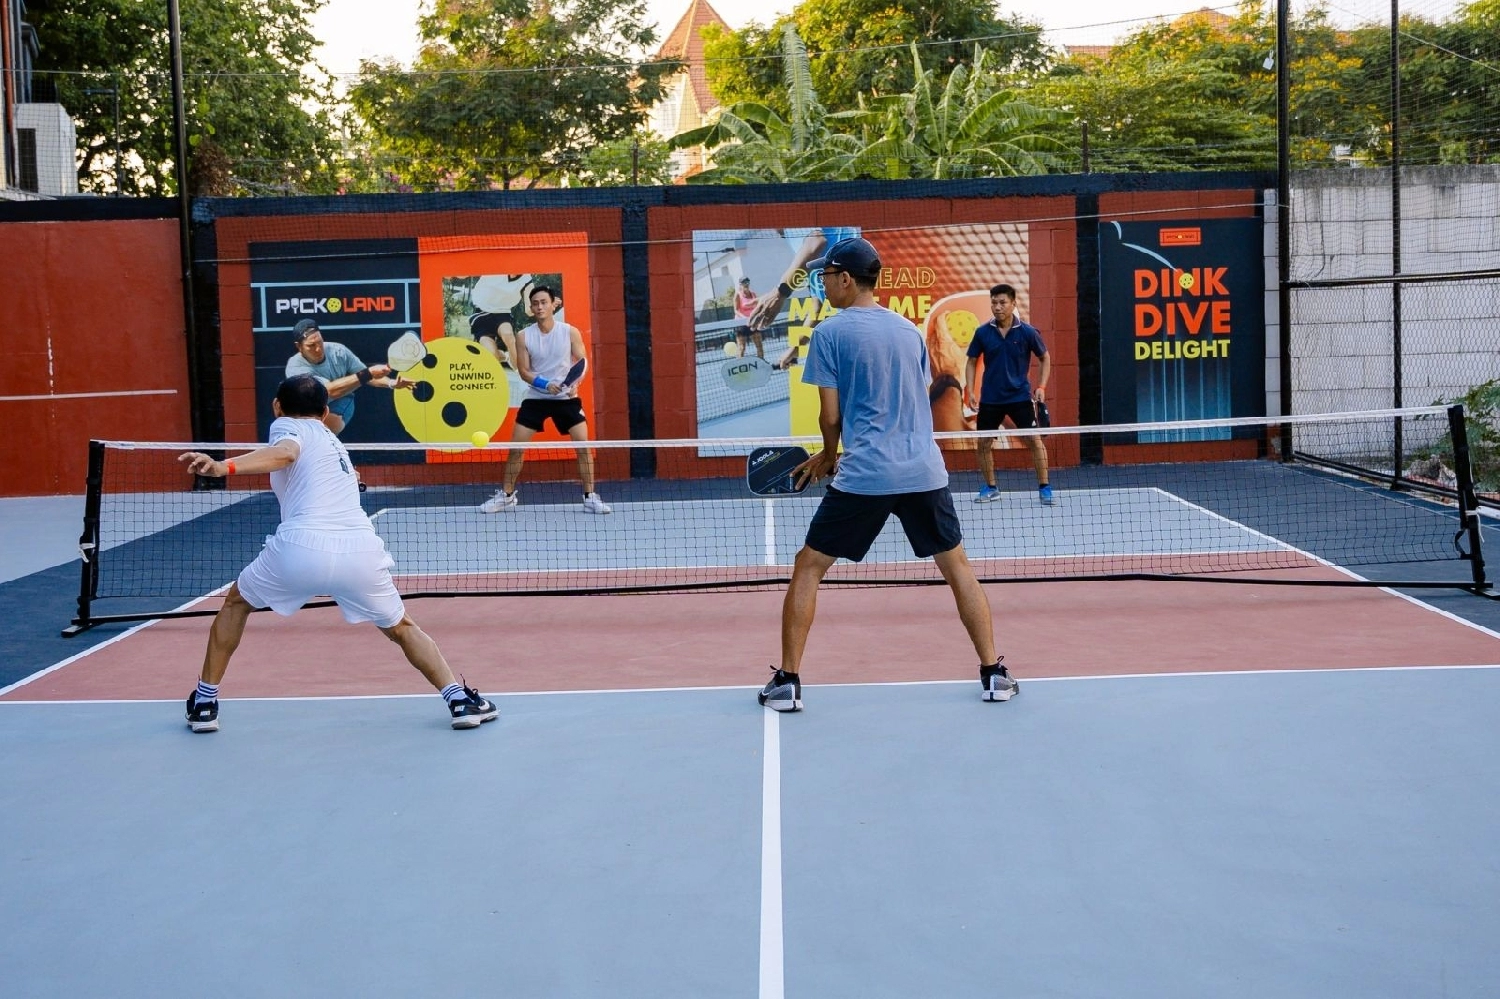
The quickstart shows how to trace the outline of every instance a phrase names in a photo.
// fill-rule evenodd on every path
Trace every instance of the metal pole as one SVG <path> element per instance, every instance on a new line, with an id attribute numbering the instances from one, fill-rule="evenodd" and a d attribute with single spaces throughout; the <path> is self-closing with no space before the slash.
<path id="1" fill-rule="evenodd" d="M 1479 502 L 1472 475 L 1472 459 L 1467 434 L 1465 412 L 1460 404 L 1448 408 L 1449 427 L 1454 453 L 1455 489 L 1461 526 L 1458 536 L 1468 535 L 1469 547 L 1468 553 L 1459 552 L 1471 562 L 1471 573 L 1475 592 L 1483 593 L 1489 590 L 1482 550 L 1482 523 L 1478 512 Z"/>
<path id="2" fill-rule="evenodd" d="M 180 14 L 178 0 L 167 0 L 175 146 L 175 173 L 178 190 L 179 210 L 180 256 L 186 344 L 190 422 L 194 441 L 203 441 L 200 391 L 201 369 L 196 330 L 195 306 L 192 286 L 191 199 L 188 185 L 187 148 Z"/>
<path id="3" fill-rule="evenodd" d="M 1280 377 L 1279 390 L 1281 415 L 1291 415 L 1293 411 L 1291 349 L 1291 300 L 1290 175 L 1291 165 L 1289 132 L 1290 76 L 1289 0 L 1278 0 L 1276 15 L 1277 137 L 1277 214 L 1278 316 Z M 1293 443 L 1290 425 L 1283 427 L 1281 433 L 1281 459 L 1288 460 L 1292 457 Z"/>
<path id="4" fill-rule="evenodd" d="M 1090 155 L 1089 128 L 1087 120 L 1081 123 L 1081 172 L 1086 174 L 1090 172 Z"/>
<path id="5" fill-rule="evenodd" d="M 1399 13 L 1399 0 L 1391 0 L 1390 55 L 1391 64 L 1390 87 L 1392 109 L 1391 136 L 1392 276 L 1392 335 L 1393 407 L 1403 407 L 1402 316 L 1401 199 L 1400 175 L 1401 163 L 1400 135 L 1401 131 Z M 1394 422 L 1393 447 L 1393 487 L 1400 484 L 1404 460 L 1403 421 L 1398 417 Z"/>
<path id="6" fill-rule="evenodd" d="M 120 138 L 121 126 L 120 94 L 119 89 L 120 83 L 118 71 L 112 71 L 113 108 L 114 112 L 114 168 L 116 188 L 116 197 L 123 197 L 123 167 Z"/>

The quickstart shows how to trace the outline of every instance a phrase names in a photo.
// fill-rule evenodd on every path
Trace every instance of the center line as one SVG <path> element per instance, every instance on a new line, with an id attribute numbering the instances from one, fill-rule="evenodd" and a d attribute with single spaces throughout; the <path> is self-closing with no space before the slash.
<path id="1" fill-rule="evenodd" d="M 776 564 L 776 552 L 774 506 L 770 499 L 763 500 L 765 508 L 764 527 L 764 564 L 770 566 Z"/>
<path id="2" fill-rule="evenodd" d="M 761 892 L 759 998 L 764 999 L 784 999 L 782 881 L 781 862 L 780 769 L 779 714 L 773 710 L 764 710 L 764 721 Z"/>

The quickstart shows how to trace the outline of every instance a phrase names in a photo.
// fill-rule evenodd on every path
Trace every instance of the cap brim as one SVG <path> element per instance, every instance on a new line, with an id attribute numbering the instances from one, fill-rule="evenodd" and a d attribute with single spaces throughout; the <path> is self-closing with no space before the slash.
<path id="1" fill-rule="evenodd" d="M 808 262 L 805 266 L 806 271 L 813 271 L 820 270 L 827 266 L 828 256 L 826 255 Z"/>

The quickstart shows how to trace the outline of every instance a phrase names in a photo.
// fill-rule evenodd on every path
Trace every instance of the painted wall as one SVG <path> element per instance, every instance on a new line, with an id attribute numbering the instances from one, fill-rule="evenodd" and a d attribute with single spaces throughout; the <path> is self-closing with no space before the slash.
<path id="1" fill-rule="evenodd" d="M 224 439 L 251 442 L 257 435 L 248 246 L 260 241 L 508 236 L 550 232 L 579 232 L 589 241 L 598 439 L 692 436 L 695 417 L 692 232 L 696 229 L 856 224 L 878 241 L 881 230 L 1008 221 L 1028 227 L 1030 320 L 1041 329 L 1055 358 L 1049 401 L 1057 424 L 1095 423 L 1080 354 L 1086 309 L 1081 307 L 1079 206 L 1095 196 L 1101 215 L 1253 215 L 1259 176 L 1225 190 L 1233 178 L 1096 176 L 973 182 L 844 184 L 734 189 L 679 188 L 300 199 L 209 199 L 194 206 L 200 241 L 198 321 L 220 335 Z M 7 470 L 0 495 L 82 492 L 89 438 L 186 441 L 191 433 L 174 204 L 81 199 L 15 208 L 0 207 L 0 324 L 8 363 L 0 367 L 0 410 L 12 431 L 1 446 Z M 1081 460 L 1074 447 L 1053 460 L 1068 465 Z"/>
<path id="2" fill-rule="evenodd" d="M 0 439 L 0 466 L 5 469 L 0 495 L 82 494 L 85 486 L 89 439 L 187 441 L 190 427 L 177 226 L 171 219 L 8 223 L 0 226 L 0 326 L 5 364 L 0 364 L 0 419 L 7 431 Z"/>

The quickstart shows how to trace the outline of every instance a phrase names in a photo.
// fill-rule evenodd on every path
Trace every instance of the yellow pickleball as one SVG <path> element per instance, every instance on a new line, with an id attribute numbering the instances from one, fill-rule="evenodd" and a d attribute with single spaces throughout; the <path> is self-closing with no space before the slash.
<path id="1" fill-rule="evenodd" d="M 729 341 L 724 344 L 723 350 L 726 356 L 733 358 L 739 357 L 739 347 L 736 341 Z"/>
<path id="2" fill-rule="evenodd" d="M 483 431 L 475 431 L 471 436 L 471 441 L 476 448 L 482 448 L 487 446 L 490 442 L 489 434 Z"/>

